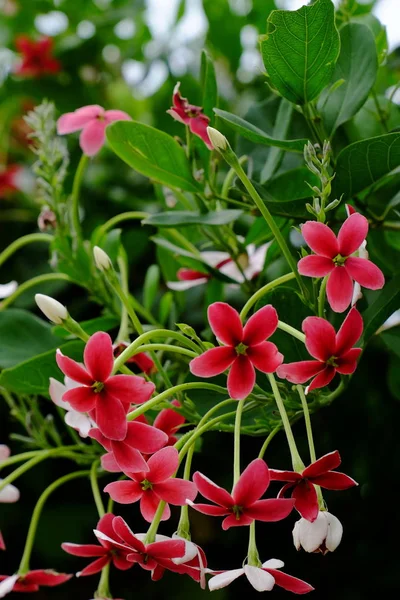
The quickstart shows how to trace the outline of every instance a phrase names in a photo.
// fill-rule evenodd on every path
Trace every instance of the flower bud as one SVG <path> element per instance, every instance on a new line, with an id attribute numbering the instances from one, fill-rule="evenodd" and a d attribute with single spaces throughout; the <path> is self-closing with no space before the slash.
<path id="1" fill-rule="evenodd" d="M 339 520 L 333 515 L 326 511 L 319 511 L 317 518 L 313 523 L 303 518 L 296 522 L 293 532 L 293 542 L 298 551 L 301 547 L 307 552 L 321 553 L 324 555 L 328 552 L 334 551 L 340 543 L 343 532 L 343 527 Z"/>
<path id="2" fill-rule="evenodd" d="M 41 294 L 36 294 L 35 299 L 36 303 L 40 309 L 49 320 L 56 324 L 62 324 L 68 317 L 68 312 L 65 306 L 53 298 L 49 296 Z"/>
<path id="3" fill-rule="evenodd" d="M 207 132 L 212 144 L 214 148 L 221 151 L 225 150 L 229 146 L 227 138 L 216 129 L 212 127 L 207 127 Z"/>
<path id="4" fill-rule="evenodd" d="M 14 503 L 18 501 L 20 497 L 20 493 L 18 489 L 13 485 L 11 484 L 7 484 L 0 492 L 0 503 Z M 4 480 L 0 479 L 0 483 Z"/>
<path id="5" fill-rule="evenodd" d="M 112 263 L 110 258 L 104 250 L 97 246 L 93 247 L 93 253 L 96 266 L 100 271 L 107 271 L 112 269 Z"/>

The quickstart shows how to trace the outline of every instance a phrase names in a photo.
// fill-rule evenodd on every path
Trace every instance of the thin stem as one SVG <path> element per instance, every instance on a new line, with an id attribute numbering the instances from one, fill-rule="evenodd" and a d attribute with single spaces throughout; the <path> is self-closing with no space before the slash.
<path id="1" fill-rule="evenodd" d="M 382 126 L 386 133 L 389 133 L 389 129 L 388 127 L 386 114 L 385 114 L 380 105 L 378 97 L 374 88 L 370 91 L 376 108 L 379 120 L 380 121 Z"/>
<path id="2" fill-rule="evenodd" d="M 281 418 L 287 439 L 291 455 L 293 468 L 294 471 L 301 472 L 304 470 L 305 466 L 299 454 L 293 434 L 288 416 L 287 415 L 286 410 L 273 374 L 268 374 L 269 381 L 272 389 Z"/>
<path id="3" fill-rule="evenodd" d="M 100 518 L 104 517 L 105 511 L 104 506 L 102 500 L 97 478 L 97 471 L 100 464 L 100 460 L 95 460 L 92 464 L 90 471 L 90 481 L 93 495 L 97 510 Z"/>
<path id="4" fill-rule="evenodd" d="M 97 591 L 95 594 L 95 598 L 101 598 L 105 599 L 111 597 L 109 586 L 109 575 L 110 567 L 111 563 L 108 563 L 102 570 Z"/>
<path id="5" fill-rule="evenodd" d="M 228 197 L 228 195 L 229 189 L 233 182 L 236 175 L 236 170 L 232 167 L 231 167 L 226 176 L 222 186 L 221 193 L 221 197 L 224 199 Z M 245 164 L 248 159 L 248 156 L 244 155 L 238 159 L 239 164 L 241 165 Z"/>
<path id="6" fill-rule="evenodd" d="M 241 422 L 243 409 L 245 400 L 240 400 L 237 407 L 236 414 L 234 433 L 234 449 L 233 484 L 234 487 L 238 481 L 240 477 L 241 472 L 240 463 L 240 446 L 241 426 Z"/>
<path id="7" fill-rule="evenodd" d="M 49 273 L 34 277 L 18 286 L 14 293 L 9 296 L 3 300 L 0 304 L 0 311 L 6 309 L 10 305 L 20 296 L 25 292 L 35 286 L 51 281 L 59 281 L 57 280 L 65 281 L 71 283 L 76 283 L 67 275 L 63 273 Z"/>
<path id="8" fill-rule="evenodd" d="M 282 321 L 278 321 L 278 328 L 287 333 L 291 335 L 303 343 L 305 343 L 305 335 L 293 327 L 287 324 Z"/>
<path id="9" fill-rule="evenodd" d="M 321 284 L 319 292 L 318 301 L 318 316 L 322 318 L 324 318 L 325 312 L 325 305 L 326 289 L 328 278 L 330 276 L 325 276 L 322 281 Z"/>
<path id="10" fill-rule="evenodd" d="M 267 437 L 262 446 L 259 453 L 258 458 L 263 458 L 266 451 L 270 443 L 275 436 L 281 428 L 280 424 L 274 428 Z"/>
<path id="11" fill-rule="evenodd" d="M 37 502 L 33 512 L 31 521 L 26 540 L 24 551 L 18 571 L 18 574 L 25 575 L 29 570 L 29 563 L 37 528 L 43 507 L 49 496 L 60 486 L 74 479 L 81 477 L 86 477 L 90 472 L 86 470 L 84 471 L 78 471 L 64 476 L 58 479 L 49 486 L 42 494 Z"/>
<path id="12" fill-rule="evenodd" d="M 30 451 L 15 455 L 8 458 L 0 462 L 0 470 L 14 464 L 28 460 L 36 456 L 47 452 L 46 450 L 36 450 L 34 451 Z"/>
<path id="13" fill-rule="evenodd" d="M 276 287 L 285 283 L 295 278 L 295 274 L 291 272 L 278 278 L 271 282 L 265 285 L 255 292 L 249 299 L 244 306 L 240 314 L 241 320 L 244 321 L 252 307 L 266 294 L 270 291 Z"/>
<path id="14" fill-rule="evenodd" d="M 88 155 L 82 154 L 74 177 L 71 200 L 71 219 L 73 230 L 77 239 L 81 239 L 81 227 L 79 215 L 79 198 L 81 185 L 84 173 L 88 163 L 89 159 Z"/>
<path id="15" fill-rule="evenodd" d="M 169 344 L 162 344 L 155 343 L 153 344 L 147 344 L 139 347 L 138 351 L 134 354 L 148 352 L 152 353 L 153 351 L 158 350 L 167 351 L 171 352 L 185 355 L 194 358 L 198 356 L 198 353 L 188 349 L 173 345 Z M 158 369 L 160 367 L 156 365 Z"/>
<path id="16" fill-rule="evenodd" d="M 128 279 L 128 270 L 127 265 L 126 254 L 124 249 L 122 253 L 117 260 L 121 277 L 121 285 L 123 290 L 125 294 L 129 294 Z M 117 340 L 123 341 L 128 339 L 128 328 L 129 318 L 127 309 L 122 302 L 121 313 L 121 317 L 119 330 L 117 336 Z"/>
<path id="17" fill-rule="evenodd" d="M 147 218 L 149 215 L 149 213 L 136 211 L 127 211 L 129 212 L 122 213 L 113 217 L 107 221 L 94 232 L 92 242 L 93 246 L 98 245 L 104 235 L 111 229 L 116 225 L 124 221 L 131 220 L 141 220 Z"/>
<path id="18" fill-rule="evenodd" d="M 50 243 L 54 240 L 54 236 L 44 233 L 33 233 L 21 237 L 13 242 L 6 248 L 0 253 L 0 267 L 9 258 L 19 249 L 31 243 L 38 242 L 43 242 Z"/>
<path id="19" fill-rule="evenodd" d="M 247 560 L 249 565 L 252 566 L 260 567 L 261 563 L 256 545 L 255 528 L 256 521 L 254 521 L 250 524 L 249 531 L 249 538 L 248 551 Z"/>
<path id="20" fill-rule="evenodd" d="M 153 518 L 153 520 L 148 530 L 145 538 L 142 542 L 146 545 L 155 541 L 156 536 L 158 528 L 160 522 L 165 508 L 166 502 L 162 500 L 160 501 L 156 512 Z"/>
<path id="21" fill-rule="evenodd" d="M 307 434 L 308 443 L 309 447 L 311 462 L 316 462 L 316 456 L 314 444 L 310 415 L 306 398 L 304 393 L 303 386 L 297 385 L 297 389 L 301 400 L 304 416 Z"/>

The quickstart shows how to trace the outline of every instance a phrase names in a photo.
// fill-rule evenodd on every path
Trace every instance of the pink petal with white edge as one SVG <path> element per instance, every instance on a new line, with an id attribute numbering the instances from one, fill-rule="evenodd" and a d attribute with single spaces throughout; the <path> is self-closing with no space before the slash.
<path id="1" fill-rule="evenodd" d="M 60 135 L 71 133 L 80 130 L 91 121 L 98 118 L 99 116 L 103 116 L 105 111 L 100 105 L 90 105 L 76 110 L 76 111 L 64 114 L 57 120 L 57 133 Z"/>
<path id="2" fill-rule="evenodd" d="M 234 504 L 234 501 L 231 495 L 224 489 L 217 485 L 210 479 L 199 472 L 195 472 L 193 476 L 193 480 L 196 485 L 198 490 L 202 496 L 211 501 L 223 507 L 231 508 Z"/>
<path id="3" fill-rule="evenodd" d="M 316 254 L 329 258 L 334 258 L 339 252 L 339 246 L 335 235 L 331 229 L 326 225 L 322 223 L 313 221 L 308 221 L 301 226 L 301 233 L 307 244 Z"/>
<path id="4" fill-rule="evenodd" d="M 211 592 L 216 590 L 223 588 L 227 586 L 239 577 L 244 574 L 244 568 L 239 568 L 241 569 L 232 570 L 221 573 L 212 577 L 208 582 L 208 586 Z"/>
<path id="5" fill-rule="evenodd" d="M 148 480 L 155 484 L 162 482 L 170 478 L 174 474 L 178 467 L 179 461 L 179 454 L 176 448 L 172 447 L 168 447 L 160 450 L 151 456 L 148 461 L 148 465 L 150 472 L 148 475 Z"/>
<path id="6" fill-rule="evenodd" d="M 283 364 L 277 368 L 277 374 L 279 378 L 286 379 L 292 383 L 304 383 L 312 377 L 316 375 L 325 369 L 325 364 L 319 361 L 300 361 L 295 363 Z"/>
<path id="7" fill-rule="evenodd" d="M 357 251 L 366 238 L 368 231 L 368 222 L 365 217 L 358 213 L 354 213 L 347 218 L 340 229 L 338 235 L 339 252 L 343 256 L 349 256 Z"/>
<path id="8" fill-rule="evenodd" d="M 244 355 L 238 355 L 231 367 L 228 377 L 227 386 L 229 394 L 232 399 L 241 400 L 247 397 L 252 391 L 254 387 L 256 378 L 254 368 L 252 363 L 248 357 Z"/>
<path id="9" fill-rule="evenodd" d="M 363 321 L 361 315 L 354 306 L 349 312 L 342 324 L 336 336 L 336 343 L 335 356 L 341 356 L 346 353 L 355 345 L 362 335 L 363 329 Z"/>
<path id="10" fill-rule="evenodd" d="M 273 373 L 283 363 L 283 355 L 279 352 L 275 344 L 267 341 L 248 348 L 246 354 L 256 369 L 257 369 L 265 373 Z"/>
<path id="11" fill-rule="evenodd" d="M 189 363 L 189 367 L 192 374 L 201 377 L 212 377 L 221 374 L 232 365 L 237 356 L 235 350 L 230 346 L 222 346 L 208 350 L 200 356 L 195 358 Z"/>
<path id="12" fill-rule="evenodd" d="M 88 437 L 89 432 L 93 425 L 91 419 L 85 414 L 83 414 L 74 410 L 69 410 L 66 414 L 64 419 L 66 424 L 76 430 L 82 438 Z"/>
<path id="13" fill-rule="evenodd" d="M 344 267 L 337 266 L 329 276 L 326 289 L 328 302 L 334 311 L 340 313 L 345 311 L 350 305 L 353 293 L 353 282 L 347 271 Z"/>
<path id="14" fill-rule="evenodd" d="M 255 590 L 260 592 L 267 591 L 271 591 L 275 584 L 275 580 L 273 576 L 268 572 L 260 568 L 253 566 L 249 565 L 245 565 L 244 570 L 246 576 L 248 580 Z"/>
<path id="15" fill-rule="evenodd" d="M 298 271 L 301 275 L 318 278 L 323 277 L 327 275 L 336 267 L 332 259 L 323 256 L 317 255 L 309 255 L 300 259 L 297 265 Z"/>
<path id="16" fill-rule="evenodd" d="M 274 306 L 268 305 L 260 309 L 250 317 L 245 326 L 243 332 L 243 343 L 247 346 L 251 346 L 260 344 L 268 338 L 276 331 L 278 323 L 278 316 Z"/>
<path id="17" fill-rule="evenodd" d="M 273 569 L 268 569 L 268 572 L 274 577 L 276 585 L 288 591 L 298 594 L 302 594 L 309 593 L 315 589 L 310 585 L 304 581 L 295 577 L 289 575 L 280 571 L 277 571 Z"/>
<path id="18" fill-rule="evenodd" d="M 317 476 L 327 472 L 336 468 L 341 464 L 341 458 L 339 453 L 337 450 L 329 453 L 321 457 L 309 466 L 303 471 L 302 476 L 309 478 Z"/>
<path id="19" fill-rule="evenodd" d="M 131 118 L 126 112 L 118 110 L 107 110 L 105 113 L 105 120 L 109 123 L 122 120 L 132 120 Z"/>
<path id="20" fill-rule="evenodd" d="M 336 332 L 332 325 L 324 319 L 319 317 L 307 317 L 303 322 L 302 329 L 306 337 L 305 345 L 310 355 L 320 361 L 324 362 L 335 355 L 336 345 Z"/>
<path id="21" fill-rule="evenodd" d="M 13 589 L 15 584 L 18 580 L 19 578 L 19 574 L 8 577 L 0 582 L 0 598 L 2 598 L 9 594 Z"/>
<path id="22" fill-rule="evenodd" d="M 107 124 L 105 120 L 95 119 L 97 120 L 90 121 L 84 128 L 80 136 L 80 146 L 82 150 L 87 156 L 91 157 L 98 153 L 101 149 L 105 142 L 105 128 Z"/>
<path id="23" fill-rule="evenodd" d="M 91 336 L 86 345 L 84 351 L 84 362 L 87 369 L 94 381 L 105 382 L 109 377 L 113 368 L 114 360 L 111 337 L 106 333 L 102 332 L 98 332 Z"/>
<path id="24" fill-rule="evenodd" d="M 169 480 L 155 485 L 153 489 L 158 496 L 163 500 L 174 505 L 181 506 L 185 505 L 188 498 L 192 502 L 197 494 L 197 490 L 195 484 L 189 481 L 177 478 L 173 478 Z"/>
<path id="25" fill-rule="evenodd" d="M 94 383 L 93 380 L 87 371 L 80 365 L 75 361 L 68 357 L 63 355 L 61 350 L 57 349 L 56 356 L 56 361 L 58 366 L 63 373 L 73 380 L 81 384 L 90 386 Z"/>
<path id="26" fill-rule="evenodd" d="M 243 340 L 243 327 L 238 312 L 227 303 L 217 302 L 210 305 L 208 309 L 208 318 L 211 328 L 217 339 L 227 346 L 236 346 Z"/>
<path id="27" fill-rule="evenodd" d="M 236 505 L 243 506 L 248 506 L 252 504 L 262 496 L 268 488 L 270 480 L 268 465 L 261 459 L 255 459 L 250 463 L 242 473 L 232 492 L 232 496 Z"/>
<path id="28" fill-rule="evenodd" d="M 345 267 L 351 278 L 352 278 L 362 286 L 368 289 L 375 290 L 381 289 L 385 283 L 385 279 L 383 273 L 376 265 L 366 258 L 354 257 L 349 257 L 345 263 Z"/>

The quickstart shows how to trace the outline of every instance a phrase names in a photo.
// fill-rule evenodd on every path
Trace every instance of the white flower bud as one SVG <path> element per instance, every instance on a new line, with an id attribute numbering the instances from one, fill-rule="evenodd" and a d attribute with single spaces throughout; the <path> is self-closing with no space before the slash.
<path id="1" fill-rule="evenodd" d="M 62 324 L 68 317 L 68 312 L 65 306 L 53 298 L 49 296 L 41 294 L 36 294 L 35 299 L 36 303 L 40 309 L 49 320 L 56 324 Z"/>
<path id="2" fill-rule="evenodd" d="M 96 266 L 100 271 L 106 271 L 112 268 L 112 263 L 110 258 L 104 250 L 97 246 L 96 245 L 93 249 L 93 253 Z"/>
<path id="3" fill-rule="evenodd" d="M 228 146 L 228 142 L 227 138 L 216 129 L 212 127 L 207 127 L 207 132 L 212 144 L 215 149 L 224 151 Z"/>
<path id="4" fill-rule="evenodd" d="M 307 552 L 319 552 L 323 554 L 334 551 L 340 544 L 343 532 L 343 528 L 339 520 L 333 515 L 326 511 L 319 511 L 317 518 L 313 523 L 303 518 L 296 522 L 293 532 L 293 542 L 298 551 L 301 547 Z"/>
<path id="5" fill-rule="evenodd" d="M 7 484 L 0 492 L 0 503 L 14 503 L 18 501 L 20 497 L 20 493 L 18 489 L 13 485 L 11 484 Z M 0 483 L 4 480 L 0 479 Z"/>

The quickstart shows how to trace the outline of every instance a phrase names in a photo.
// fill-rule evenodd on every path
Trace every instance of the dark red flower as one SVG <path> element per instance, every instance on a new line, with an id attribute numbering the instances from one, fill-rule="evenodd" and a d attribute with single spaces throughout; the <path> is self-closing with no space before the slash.
<path id="1" fill-rule="evenodd" d="M 338 451 L 334 451 L 322 457 L 310 465 L 301 473 L 290 471 L 283 471 L 270 469 L 271 480 L 289 482 L 280 490 L 279 497 L 282 497 L 286 491 L 292 489 L 291 495 L 295 502 L 294 506 L 301 516 L 311 522 L 315 521 L 318 516 L 319 507 L 315 485 L 330 490 L 344 490 L 359 484 L 350 477 L 340 472 L 332 471 L 341 464 L 341 459 Z"/>
<path id="2" fill-rule="evenodd" d="M 294 501 L 278 498 L 260 500 L 267 489 L 270 481 L 269 469 L 264 461 L 260 459 L 254 459 L 243 472 L 230 494 L 224 489 L 218 486 L 198 471 L 192 476 L 199 492 L 206 498 L 215 503 L 214 505 L 206 504 L 195 504 L 189 500 L 187 502 L 191 507 L 204 514 L 215 516 L 226 516 L 221 527 L 226 530 L 233 526 L 249 525 L 256 520 L 267 522 L 278 521 L 287 517 L 293 508 Z"/>
<path id="3" fill-rule="evenodd" d="M 22 35 L 17 38 L 15 44 L 17 49 L 22 55 L 22 61 L 15 71 L 17 75 L 28 77 L 38 78 L 44 75 L 48 75 L 55 74 L 61 71 L 61 63 L 52 56 L 53 46 L 53 42 L 51 38 L 45 37 L 37 41 L 32 39 L 27 36 Z"/>
<path id="4" fill-rule="evenodd" d="M 49 587 L 53 587 L 64 583 L 74 576 L 70 574 L 58 573 L 50 569 L 42 570 L 33 570 L 22 576 L 17 574 L 12 576 L 0 575 L 0 597 L 3 597 L 12 591 L 15 592 L 23 592 L 27 593 L 32 592 L 38 592 L 41 586 Z"/>
<path id="5" fill-rule="evenodd" d="M 331 382 L 336 373 L 348 375 L 353 373 L 357 366 L 357 361 L 363 349 L 353 347 L 362 335 L 363 327 L 362 317 L 356 308 L 352 308 L 349 312 L 337 334 L 331 324 L 323 318 L 317 317 L 308 317 L 303 321 L 302 328 L 306 337 L 305 343 L 308 351 L 316 360 L 302 361 L 280 365 L 277 370 L 277 375 L 293 383 L 304 383 L 314 377 L 308 389 L 312 390 L 326 386 Z"/>
<path id="6" fill-rule="evenodd" d="M 179 90 L 180 82 L 178 82 L 175 86 L 173 93 L 173 106 L 167 112 L 176 120 L 188 126 L 191 132 L 199 137 L 211 151 L 213 147 L 207 132 L 207 128 L 209 124 L 210 120 L 203 112 L 202 107 L 191 105 L 186 98 L 182 97 Z"/>
<path id="7" fill-rule="evenodd" d="M 157 371 L 157 370 L 153 361 L 146 353 L 138 353 L 127 360 L 125 364 L 134 364 L 138 367 L 140 371 L 146 374 L 151 374 Z M 118 357 L 128 346 L 128 344 L 124 342 L 120 342 L 113 345 L 114 357 Z"/>
<path id="8" fill-rule="evenodd" d="M 178 438 L 174 435 L 180 428 L 185 422 L 185 417 L 174 410 L 169 408 L 161 410 L 154 421 L 153 425 L 157 428 L 166 433 L 168 437 L 167 445 L 171 446 L 175 444 Z M 178 408 L 182 405 L 177 400 L 173 400 L 170 404 Z"/>

